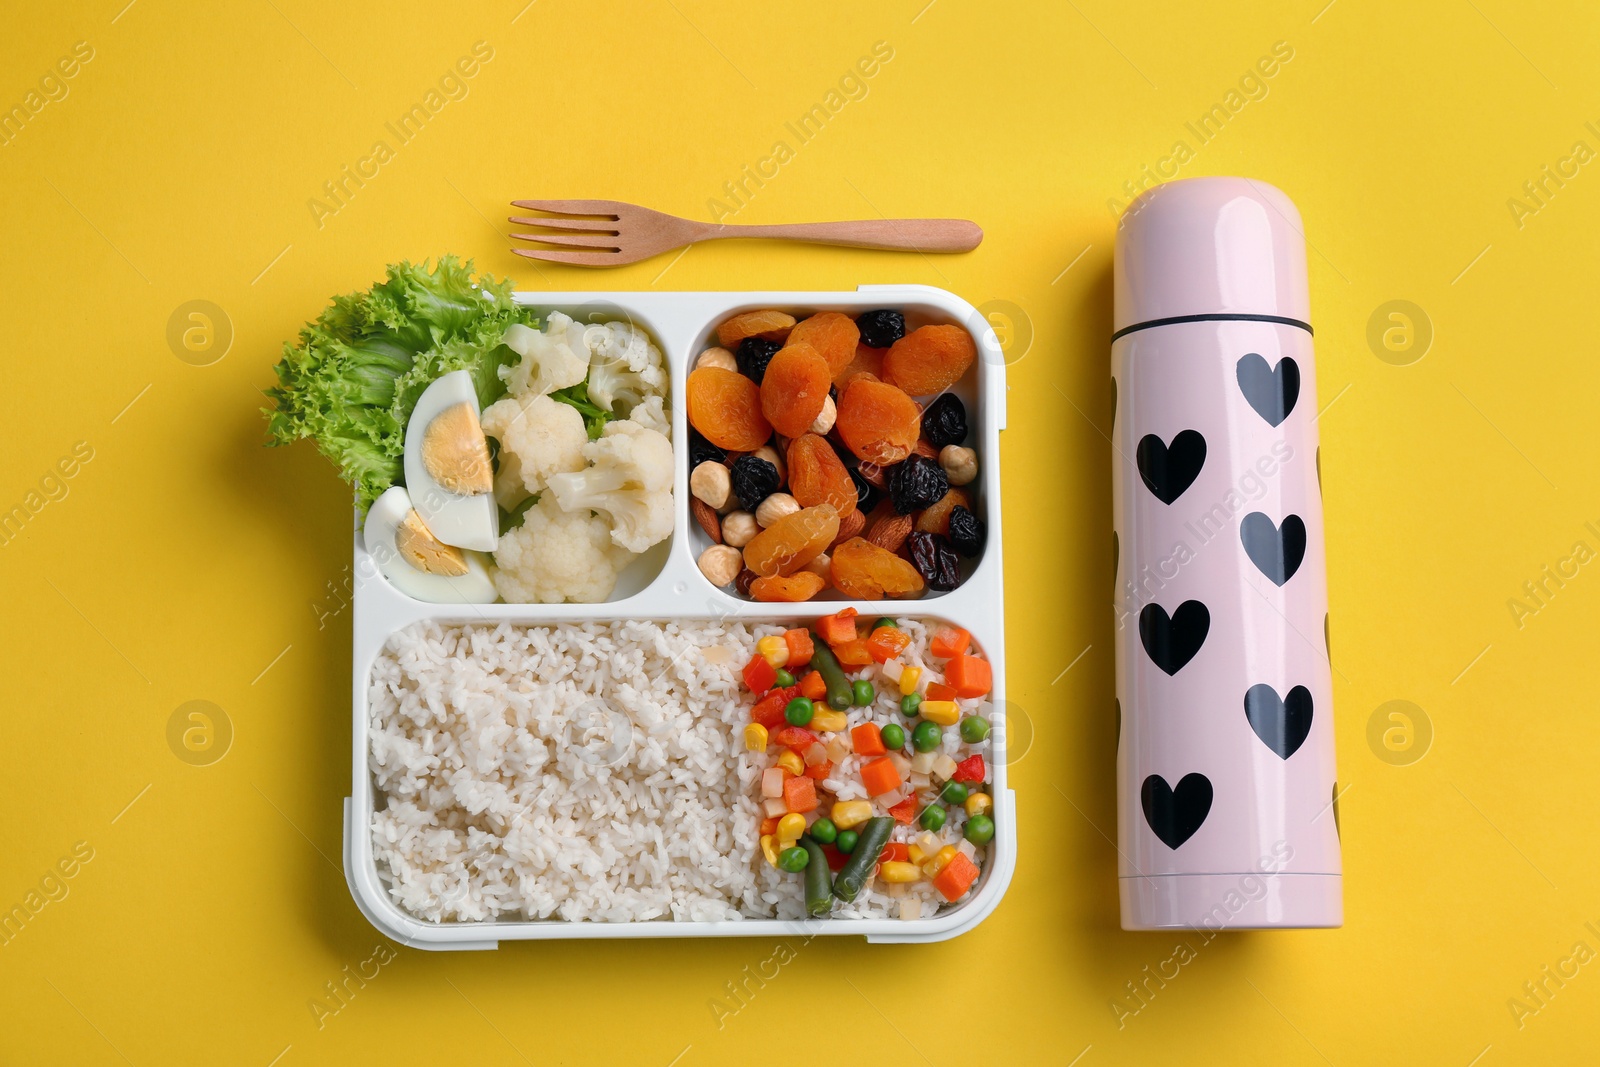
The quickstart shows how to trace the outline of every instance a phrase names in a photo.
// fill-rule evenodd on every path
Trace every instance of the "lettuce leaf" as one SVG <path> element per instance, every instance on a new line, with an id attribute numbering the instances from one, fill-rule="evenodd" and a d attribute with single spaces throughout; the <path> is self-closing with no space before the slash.
<path id="1" fill-rule="evenodd" d="M 577 410 L 583 417 L 588 436 L 591 441 L 600 437 L 606 423 L 618 417 L 595 404 L 589 396 L 587 379 L 573 386 L 553 391 L 548 395 L 553 399 L 570 406 Z"/>
<path id="2" fill-rule="evenodd" d="M 423 389 L 442 374 L 463 368 L 471 373 L 481 405 L 486 406 L 506 393 L 498 369 L 516 363 L 516 353 L 500 342 L 507 327 L 515 322 L 537 327 L 535 314 L 512 303 L 510 280 L 472 279 L 473 265 L 445 255 L 432 267 L 405 262 L 389 266 L 385 280 L 365 291 L 336 297 L 317 319 L 301 329 L 297 344 L 286 343 L 276 370 L 278 385 L 264 392 L 275 406 L 267 409 L 269 446 L 284 445 L 310 438 L 354 487 L 361 510 L 402 477 L 405 427 Z"/>

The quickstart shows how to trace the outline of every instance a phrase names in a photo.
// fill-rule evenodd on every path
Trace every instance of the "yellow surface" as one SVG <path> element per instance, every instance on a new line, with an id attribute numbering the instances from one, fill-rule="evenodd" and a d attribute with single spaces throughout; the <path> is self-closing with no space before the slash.
<path id="1" fill-rule="evenodd" d="M 405 4 L 96 2 L 19 7 L 0 34 L 0 105 L 19 103 L 79 40 L 93 53 L 0 151 L 0 288 L 6 344 L 0 508 L 22 503 L 75 447 L 93 452 L 0 550 L 0 597 L 8 605 L 0 907 L 21 903 L 61 860 L 76 873 L 0 952 L 0 1061 L 90 1064 L 407 1062 L 695 1064 L 809 1060 L 837 1048 L 859 1063 L 1548 1063 L 1593 1061 L 1600 1005 L 1600 947 L 1600 825 L 1595 814 L 1597 565 L 1563 561 L 1600 550 L 1592 313 L 1600 187 L 1590 150 L 1600 150 L 1595 10 L 1579 3 L 1288 4 L 936 3 L 718 5 L 699 0 Z M 1008 898 L 976 932 L 935 947 L 750 941 L 554 943 L 451 956 L 388 948 L 352 905 L 338 863 L 349 750 L 348 495 L 310 446 L 267 452 L 258 408 L 279 344 L 333 294 L 368 284 L 390 260 L 456 251 L 528 288 L 827 288 L 915 280 L 1014 309 L 1010 423 L 1004 446 L 1010 693 L 1037 733 L 1016 769 L 1021 859 Z M 1171 170 L 1183 139 L 1182 175 L 1247 173 L 1285 188 L 1307 220 L 1319 355 L 1348 923 L 1341 932 L 1232 934 L 1203 945 L 1140 1005 L 1126 987 L 1168 964 L 1179 938 L 1116 928 L 1108 449 L 1111 199 L 1147 168 Z M 923 215 L 972 216 L 988 233 L 977 253 L 947 259 L 731 244 L 599 275 L 531 265 L 507 254 L 506 202 L 517 196 L 617 196 L 698 217 L 781 139 L 794 151 L 732 217 L 738 222 Z M 235 333 L 225 357 L 206 367 L 179 361 L 164 338 L 170 315 L 191 299 L 218 304 Z M 195 699 L 220 706 L 235 734 L 224 760 L 193 767 L 168 747 L 168 717 Z M 1406 367 L 1379 360 L 1366 340 L 1373 310 L 1403 298 L 1432 320 L 1432 350 Z M 407 145 L 385 130 L 481 40 L 494 54 Z M 1423 708 L 1434 739 L 1418 763 L 1368 743 L 1368 717 L 1392 699 Z M 1187 129 L 1282 40 L 1294 52 L 1205 145 Z M 803 145 L 787 130 L 882 41 L 893 56 Z M 307 206 L 383 138 L 394 153 L 335 213 Z M 378 974 L 333 1013 L 325 985 L 361 967 Z M 1570 175 L 1535 202 L 1522 189 L 1548 165 Z"/>

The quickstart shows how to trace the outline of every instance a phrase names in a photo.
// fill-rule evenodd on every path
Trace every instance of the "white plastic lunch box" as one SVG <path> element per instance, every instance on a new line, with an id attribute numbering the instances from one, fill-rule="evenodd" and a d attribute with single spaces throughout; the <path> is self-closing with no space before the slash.
<path id="1" fill-rule="evenodd" d="M 991 326 L 971 304 L 947 291 L 921 285 L 871 285 L 852 292 L 716 292 L 516 293 L 517 303 L 544 311 L 560 310 L 581 321 L 631 321 L 650 333 L 665 355 L 671 379 L 670 410 L 676 466 L 674 535 L 624 570 L 610 601 L 599 604 L 496 604 L 471 606 L 432 604 L 408 598 L 382 577 L 365 550 L 359 527 L 354 534 L 354 568 L 352 790 L 345 803 L 344 859 L 347 881 L 360 910 L 380 931 L 404 945 L 437 950 L 493 949 L 502 941 L 567 938 L 778 936 L 793 934 L 863 935 L 871 942 L 931 942 L 951 938 L 979 924 L 999 903 L 1015 870 L 1015 798 L 1007 783 L 1001 520 L 999 505 L 999 436 L 1006 419 L 1005 363 L 999 342 Z M 391 633 L 418 621 L 550 624 L 614 619 L 787 621 L 816 619 L 852 605 L 863 615 L 885 614 L 946 621 L 966 628 L 993 666 L 992 777 L 996 829 L 976 891 L 964 902 L 928 918 L 688 921 L 617 922 L 550 920 L 434 923 L 408 915 L 394 903 L 372 855 L 371 825 L 376 795 L 368 765 L 368 680 L 372 664 Z M 734 314 L 767 307 L 803 314 L 829 310 L 857 313 L 878 308 L 899 309 L 911 329 L 934 321 L 966 325 L 977 343 L 979 358 L 952 391 L 965 402 L 980 464 L 976 503 L 988 529 L 985 547 L 968 579 L 950 593 L 928 593 L 919 601 L 864 602 L 824 599 L 798 604 L 759 604 L 712 586 L 698 569 L 697 558 L 710 541 L 689 516 L 689 433 L 684 396 L 685 381 L 698 353 L 714 345 L 714 326 Z"/>

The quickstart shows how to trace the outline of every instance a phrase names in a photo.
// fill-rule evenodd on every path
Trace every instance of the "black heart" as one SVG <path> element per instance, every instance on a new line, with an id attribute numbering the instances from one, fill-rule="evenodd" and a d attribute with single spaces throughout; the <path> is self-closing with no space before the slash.
<path id="1" fill-rule="evenodd" d="M 1170 505 L 1189 488 L 1201 471 L 1206 457 L 1206 442 L 1199 432 L 1191 429 L 1178 432 L 1169 448 L 1157 435 L 1149 434 L 1140 439 L 1136 454 L 1137 464 L 1143 481 L 1153 494 L 1164 503 Z"/>
<path id="2" fill-rule="evenodd" d="M 1287 516 L 1280 527 L 1275 525 L 1268 516 L 1260 512 L 1252 512 L 1242 520 L 1240 528 L 1241 541 L 1247 554 L 1259 570 L 1278 586 L 1284 585 L 1297 571 L 1303 560 L 1306 547 L 1306 529 L 1303 520 L 1295 514 Z"/>
<path id="3" fill-rule="evenodd" d="M 1309 735 L 1313 717 L 1313 698 L 1306 686 L 1293 686 L 1286 698 L 1280 698 L 1275 689 L 1268 684 L 1256 684 L 1245 693 L 1244 704 L 1246 716 L 1254 732 L 1267 747 L 1286 760 L 1296 752 Z"/>
<path id="4" fill-rule="evenodd" d="M 1190 838 L 1204 822 L 1212 805 L 1213 789 L 1208 777 L 1196 772 L 1182 777 L 1174 791 L 1160 775 L 1151 775 L 1144 780 L 1141 791 L 1142 806 L 1148 823 L 1155 835 L 1174 851 Z"/>
<path id="5" fill-rule="evenodd" d="M 1236 366 L 1236 375 L 1241 392 L 1257 413 L 1274 427 L 1282 423 L 1292 411 L 1298 398 L 1300 379 L 1298 364 L 1290 357 L 1284 357 L 1275 369 L 1258 353 L 1249 353 L 1240 359 Z"/>
<path id="6" fill-rule="evenodd" d="M 1153 662 L 1170 676 L 1175 675 L 1198 653 L 1208 635 L 1210 619 L 1209 612 L 1203 602 L 1188 600 L 1180 604 L 1170 618 L 1159 604 L 1147 604 L 1140 613 L 1139 626 L 1143 646 Z"/>

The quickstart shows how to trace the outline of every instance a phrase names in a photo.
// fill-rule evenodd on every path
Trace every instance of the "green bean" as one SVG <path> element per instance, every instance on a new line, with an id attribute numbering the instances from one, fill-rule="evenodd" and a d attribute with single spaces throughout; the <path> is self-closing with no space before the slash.
<path id="1" fill-rule="evenodd" d="M 835 878 L 832 892 L 834 896 L 847 902 L 853 902 L 864 884 L 871 875 L 888 840 L 895 822 L 892 817 L 880 816 L 868 819 L 860 828 L 858 844 Z"/>
<path id="2" fill-rule="evenodd" d="M 852 705 L 853 692 L 851 684 L 840 665 L 825 642 L 817 639 L 814 646 L 812 665 L 821 675 L 826 685 L 828 705 L 837 710 L 848 710 Z"/>
<path id="3" fill-rule="evenodd" d="M 805 896 L 807 914 L 813 916 L 827 915 L 831 908 L 831 872 L 821 845 L 808 835 L 801 837 L 801 844 L 810 858 L 804 872 Z"/>

